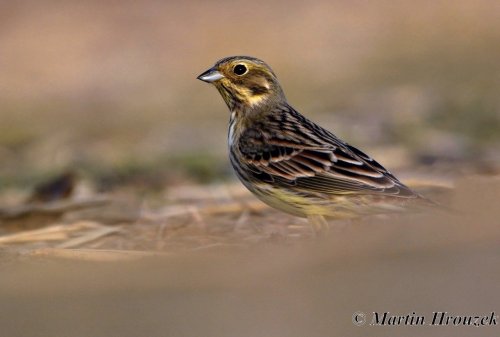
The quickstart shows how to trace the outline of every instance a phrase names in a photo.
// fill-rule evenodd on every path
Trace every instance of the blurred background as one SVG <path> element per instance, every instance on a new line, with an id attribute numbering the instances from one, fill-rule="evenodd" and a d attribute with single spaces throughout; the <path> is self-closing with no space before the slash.
<path id="1" fill-rule="evenodd" d="M 500 312 L 499 283 L 500 230 L 498 204 L 500 192 L 500 2 L 495 0 L 375 1 L 195 1 L 48 1 L 0 1 L 0 323 L 2 336 L 367 336 L 437 336 L 478 335 L 498 336 L 498 327 L 355 327 L 350 320 L 354 311 L 406 314 L 414 312 L 430 318 L 433 311 L 446 311 L 459 315 L 483 315 Z M 364 219 L 314 239 L 306 221 L 267 208 L 235 181 L 228 163 L 226 137 L 229 113 L 216 89 L 195 79 L 221 57 L 240 54 L 264 59 L 277 73 L 289 100 L 296 109 L 374 157 L 406 182 L 424 180 L 442 187 L 457 187 L 444 199 L 454 212 Z"/>
<path id="2" fill-rule="evenodd" d="M 310 3 L 295 1 L 140 1 L 24 1 L 0 3 L 0 74 L 0 162 L 0 187 L 26 187 L 62 170 L 76 167 L 102 189 L 133 182 L 162 188 L 180 182 L 209 182 L 232 177 L 226 157 L 227 108 L 215 89 L 194 78 L 221 57 L 241 54 L 259 57 L 271 65 L 277 74 L 291 103 L 301 112 L 372 155 L 394 170 L 426 164 L 426 172 L 436 162 L 452 164 L 452 172 L 464 171 L 464 163 L 484 167 L 499 162 L 500 118 L 500 36 L 499 3 L 493 0 L 473 1 L 317 1 Z"/>

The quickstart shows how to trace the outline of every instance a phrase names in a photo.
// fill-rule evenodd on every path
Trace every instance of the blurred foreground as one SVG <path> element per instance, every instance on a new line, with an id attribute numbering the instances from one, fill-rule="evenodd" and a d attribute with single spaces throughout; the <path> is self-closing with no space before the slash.
<path id="1" fill-rule="evenodd" d="M 221 225 L 197 223 L 196 214 L 189 215 L 184 226 L 159 229 L 161 222 L 144 224 L 140 228 L 117 226 L 118 231 L 107 233 L 108 239 L 122 242 L 142 240 L 141 234 L 148 236 L 149 246 L 136 254 L 126 254 L 127 246 L 122 251 L 90 249 L 92 240 L 68 248 L 38 249 L 14 243 L 2 246 L 0 289 L 0 325 L 4 336 L 218 336 L 381 336 L 394 335 L 417 336 L 498 336 L 499 327 L 428 327 L 408 326 L 392 327 L 354 326 L 350 318 L 354 312 L 390 312 L 403 315 L 413 312 L 430 317 L 433 311 L 446 311 L 457 314 L 486 314 L 492 311 L 499 313 L 500 293 L 498 258 L 500 251 L 500 213 L 497 206 L 500 181 L 492 176 L 462 181 L 451 198 L 451 206 L 458 212 L 412 215 L 367 219 L 334 231 L 324 238 L 310 239 L 305 236 L 298 240 L 292 227 L 303 223 L 293 218 L 284 221 L 282 213 L 248 208 L 238 213 L 249 216 L 240 225 L 224 226 L 224 216 L 235 217 L 232 212 L 220 215 Z M 173 238 L 176 234 L 193 240 L 190 245 L 184 242 L 183 249 L 160 255 L 146 254 L 144 250 Z M 74 239 L 62 237 L 45 240 L 56 246 Z M 203 231 L 206 242 L 198 241 Z"/>

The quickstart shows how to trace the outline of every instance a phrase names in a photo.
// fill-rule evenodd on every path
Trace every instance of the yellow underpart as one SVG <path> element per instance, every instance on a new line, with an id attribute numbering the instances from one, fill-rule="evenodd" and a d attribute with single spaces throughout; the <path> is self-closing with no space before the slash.
<path id="1" fill-rule="evenodd" d="M 271 189 L 262 195 L 263 199 L 267 202 L 273 206 L 291 213 L 300 213 L 304 216 L 313 215 L 331 215 L 331 209 L 330 209 L 324 205 L 318 204 L 314 204 L 310 198 L 303 197 L 291 192 L 287 192 L 283 190 L 275 189 Z"/>
<path id="2" fill-rule="evenodd" d="M 390 211 L 392 212 L 401 209 L 394 205 L 391 209 L 388 204 L 380 203 L 373 204 L 368 196 L 354 196 L 350 197 L 344 196 L 332 196 L 327 199 L 301 196 L 283 189 L 277 189 L 262 185 L 257 189 L 253 190 L 259 198 L 270 205 L 289 213 L 305 217 L 316 216 L 325 216 L 329 218 L 342 219 L 350 219 L 363 215 L 380 213 L 381 210 Z"/>

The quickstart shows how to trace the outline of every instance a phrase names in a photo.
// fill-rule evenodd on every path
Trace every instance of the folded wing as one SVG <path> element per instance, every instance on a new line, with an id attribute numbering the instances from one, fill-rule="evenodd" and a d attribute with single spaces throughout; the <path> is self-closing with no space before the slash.
<path id="1" fill-rule="evenodd" d="M 252 128 L 245 131 L 240 138 L 239 151 L 243 158 L 243 162 L 258 179 L 284 185 L 288 188 L 325 194 L 380 194 L 401 197 L 417 197 L 419 196 L 403 184 L 380 164 L 361 151 L 341 141 L 332 134 L 324 129 L 318 130 L 318 126 L 306 120 L 292 124 L 301 126 L 301 130 L 293 129 L 290 133 L 286 132 L 287 126 L 281 126 L 282 133 L 274 134 L 269 129 L 261 128 Z M 307 129 L 314 126 L 315 130 Z"/>

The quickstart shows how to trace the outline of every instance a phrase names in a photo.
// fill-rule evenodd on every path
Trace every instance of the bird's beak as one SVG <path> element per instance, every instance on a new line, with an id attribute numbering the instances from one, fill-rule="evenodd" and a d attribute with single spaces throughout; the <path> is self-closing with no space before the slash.
<path id="1" fill-rule="evenodd" d="M 221 79 L 224 78 L 224 75 L 214 68 L 211 68 L 209 69 L 198 76 L 197 79 L 201 80 L 208 83 L 211 83 Z"/>

